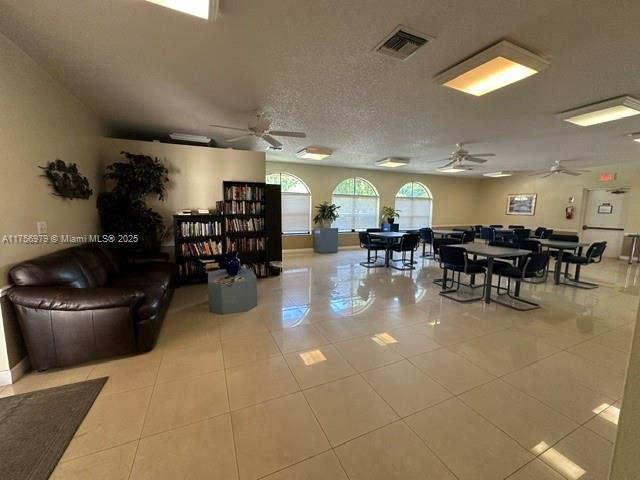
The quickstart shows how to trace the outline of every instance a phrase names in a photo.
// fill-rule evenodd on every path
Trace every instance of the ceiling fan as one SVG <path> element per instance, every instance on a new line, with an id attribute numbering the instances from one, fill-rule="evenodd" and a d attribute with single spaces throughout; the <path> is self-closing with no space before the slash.
<path id="1" fill-rule="evenodd" d="M 270 129 L 271 119 L 267 118 L 263 112 L 257 112 L 256 116 L 256 120 L 254 124 L 250 121 L 247 128 L 242 128 L 220 125 L 208 125 L 211 127 L 220 128 L 242 132 L 242 134 L 228 139 L 225 141 L 232 143 L 248 138 L 254 137 L 262 139 L 275 149 L 281 149 L 283 144 L 273 137 L 286 137 L 305 138 L 307 134 L 300 132 L 273 130 Z"/>
<path id="2" fill-rule="evenodd" d="M 535 172 L 529 174 L 529 176 L 536 176 L 541 175 L 541 178 L 545 178 L 554 175 L 561 174 L 565 174 L 573 176 L 578 176 L 584 173 L 588 173 L 590 170 L 578 169 L 573 170 L 566 167 L 560 163 L 563 161 L 556 160 L 552 166 L 547 170 L 543 170 Z"/>
<path id="3" fill-rule="evenodd" d="M 452 168 L 460 168 L 468 170 L 472 169 L 471 165 L 462 164 L 465 162 L 469 162 L 481 164 L 487 162 L 487 159 L 480 157 L 492 157 L 496 155 L 493 153 L 473 153 L 473 154 L 464 148 L 465 143 L 461 142 L 456 144 L 456 148 L 446 159 L 438 160 L 436 162 L 447 161 L 448 163 L 437 168 L 441 169 Z"/>

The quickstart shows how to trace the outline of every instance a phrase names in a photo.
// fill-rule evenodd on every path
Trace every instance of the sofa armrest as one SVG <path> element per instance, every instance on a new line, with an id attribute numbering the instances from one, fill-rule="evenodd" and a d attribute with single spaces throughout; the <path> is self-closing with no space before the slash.
<path id="1" fill-rule="evenodd" d="M 80 288 L 58 287 L 14 287 L 8 293 L 9 299 L 15 304 L 34 309 L 72 311 L 95 310 L 132 306 L 145 297 L 141 291 L 131 288 Z"/>

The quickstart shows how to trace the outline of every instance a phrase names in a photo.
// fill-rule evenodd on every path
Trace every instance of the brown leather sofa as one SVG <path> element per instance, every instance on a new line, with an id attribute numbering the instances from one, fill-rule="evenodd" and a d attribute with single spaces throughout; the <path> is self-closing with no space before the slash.
<path id="1" fill-rule="evenodd" d="M 65 249 L 15 265 L 9 273 L 14 286 L 7 295 L 14 305 L 33 369 L 39 370 L 72 365 L 101 358 L 151 350 L 154 346 L 174 290 L 174 266 L 161 258 L 146 258 L 132 263 L 101 244 L 87 244 Z"/>

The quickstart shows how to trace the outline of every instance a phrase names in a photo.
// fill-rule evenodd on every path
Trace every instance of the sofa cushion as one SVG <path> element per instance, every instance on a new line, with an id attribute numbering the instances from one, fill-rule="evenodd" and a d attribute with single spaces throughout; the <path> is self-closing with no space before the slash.
<path id="1" fill-rule="evenodd" d="M 166 290 L 174 287 L 174 268 L 173 264 L 167 263 L 151 263 L 149 264 L 138 264 L 124 270 L 121 275 L 115 278 L 110 282 L 110 286 L 125 287 L 131 287 L 136 288 L 140 286 L 160 286 Z"/>

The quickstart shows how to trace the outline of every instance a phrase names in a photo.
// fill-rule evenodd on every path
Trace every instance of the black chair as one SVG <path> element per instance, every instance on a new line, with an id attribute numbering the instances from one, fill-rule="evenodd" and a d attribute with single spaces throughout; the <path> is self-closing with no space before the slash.
<path id="1" fill-rule="evenodd" d="M 434 238 L 433 230 L 430 228 L 421 228 L 419 231 L 420 240 L 422 244 L 422 258 L 434 258 L 433 244 Z M 429 253 L 426 253 L 426 246 L 429 245 Z"/>
<path id="2" fill-rule="evenodd" d="M 513 243 L 499 240 L 495 240 L 488 243 L 488 245 L 493 247 L 510 248 L 514 249 L 517 248 Z M 486 268 L 488 265 L 488 260 L 484 258 L 483 259 L 475 260 L 474 258 L 474 262 Z M 498 263 L 502 263 L 508 265 L 506 266 L 513 264 L 507 260 L 494 259 L 494 268 Z"/>
<path id="3" fill-rule="evenodd" d="M 546 229 L 546 227 L 542 233 L 541 232 L 540 238 L 542 239 L 546 239 L 550 238 L 553 234 L 554 230 L 552 229 Z"/>
<path id="4" fill-rule="evenodd" d="M 508 225 L 508 228 L 513 229 L 523 229 L 526 227 L 523 225 Z"/>
<path id="5" fill-rule="evenodd" d="M 528 250 L 533 253 L 537 253 L 542 252 L 542 246 L 539 240 L 533 239 L 528 239 L 526 240 L 521 240 L 516 242 L 515 246 L 520 249 L 524 250 Z M 542 283 L 546 282 L 548 272 L 545 268 L 545 271 L 540 273 L 535 279 L 528 279 L 524 282 L 531 283 Z M 523 260 L 521 258 L 521 263 Z"/>
<path id="6" fill-rule="evenodd" d="M 417 234 L 406 234 L 401 238 L 400 242 L 392 246 L 391 251 L 401 253 L 401 258 L 397 259 L 392 259 L 393 262 L 401 262 L 402 267 L 396 267 L 395 265 L 391 265 L 393 269 L 402 270 L 415 270 L 414 261 L 414 253 L 417 249 L 420 241 L 420 236 Z M 407 260 L 407 253 L 411 254 L 409 260 Z"/>
<path id="7" fill-rule="evenodd" d="M 495 229 L 491 227 L 483 227 L 481 228 L 480 237 L 481 239 L 487 241 L 485 242 L 490 242 L 495 241 Z"/>
<path id="8" fill-rule="evenodd" d="M 492 228 L 503 228 L 503 225 L 497 224 L 493 224 L 488 227 Z"/>
<path id="9" fill-rule="evenodd" d="M 532 236 L 536 238 L 542 238 L 541 236 L 544 231 L 546 230 L 545 227 L 537 227 L 534 231 Z"/>
<path id="10" fill-rule="evenodd" d="M 475 224 L 474 229 L 477 235 L 480 235 L 481 231 L 481 230 L 483 227 L 483 225 L 476 225 Z"/>
<path id="11" fill-rule="evenodd" d="M 575 265 L 575 272 L 573 278 L 566 275 L 566 280 L 560 283 L 585 289 L 593 289 L 598 287 L 598 284 L 588 282 L 580 281 L 580 270 L 582 266 L 601 262 L 603 254 L 607 246 L 607 242 L 596 242 L 590 245 L 585 255 L 581 256 L 573 254 L 567 254 L 563 255 L 563 260 L 567 265 L 571 264 Z"/>
<path id="12" fill-rule="evenodd" d="M 470 229 L 463 232 L 460 239 L 460 243 L 464 244 L 466 243 L 470 243 L 474 242 L 476 234 L 475 230 Z"/>
<path id="13" fill-rule="evenodd" d="M 360 262 L 360 265 L 366 268 L 374 268 L 379 266 L 383 266 L 383 264 L 377 263 L 378 257 L 378 251 L 385 250 L 386 246 L 379 242 L 373 242 L 368 232 L 359 232 L 360 247 L 367 249 L 367 262 Z M 371 254 L 372 250 L 374 253 L 374 257 L 372 261 Z"/>
<path id="14" fill-rule="evenodd" d="M 465 303 L 483 299 L 486 287 L 486 271 L 484 267 L 468 258 L 468 254 L 464 248 L 448 246 L 440 246 L 440 267 L 443 271 L 442 284 L 442 289 L 440 295 L 458 302 Z M 479 296 L 467 298 L 461 298 L 455 295 L 459 290 L 461 285 L 461 274 L 470 275 L 484 274 L 482 294 Z M 451 285 L 449 288 L 447 274 L 450 269 L 452 272 Z M 456 271 L 458 273 L 457 280 L 455 275 Z"/>
<path id="15" fill-rule="evenodd" d="M 522 228 L 517 228 L 513 230 L 513 241 L 517 243 L 519 241 L 528 239 L 530 235 L 530 229 Z"/>
<path id="16" fill-rule="evenodd" d="M 550 234 L 547 238 L 551 240 L 566 242 L 575 242 L 575 243 L 579 242 L 579 238 L 577 235 L 569 234 Z M 558 255 L 558 251 L 550 250 L 550 256 L 557 260 Z M 568 274 L 569 265 L 567 264 L 565 267 L 564 275 L 567 276 Z M 564 257 L 568 255 L 567 250 L 563 254 L 563 260 L 564 262 Z M 570 253 L 576 253 L 576 249 L 572 249 Z"/>
<path id="17" fill-rule="evenodd" d="M 526 311 L 538 308 L 540 305 L 529 300 L 526 300 L 520 297 L 520 291 L 521 283 L 529 279 L 538 277 L 541 273 L 546 272 L 549 261 L 549 252 L 544 252 L 532 253 L 525 257 L 523 262 L 517 266 L 511 265 L 505 265 L 501 263 L 494 266 L 494 273 L 498 275 L 498 284 L 497 288 L 498 298 L 494 299 L 496 302 L 520 311 Z M 501 293 L 501 284 L 503 276 L 507 278 L 507 285 L 506 289 L 502 289 L 505 293 Z M 511 301 L 504 301 L 499 297 L 508 296 Z M 516 283 L 512 294 L 511 290 L 511 285 L 512 280 Z"/>

